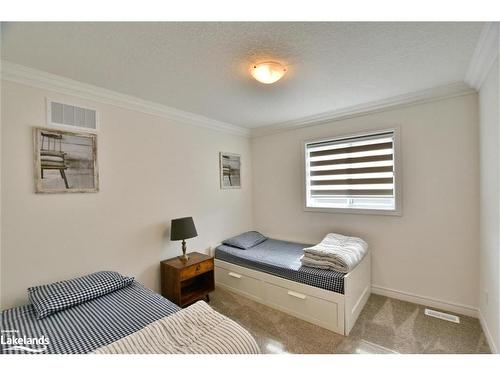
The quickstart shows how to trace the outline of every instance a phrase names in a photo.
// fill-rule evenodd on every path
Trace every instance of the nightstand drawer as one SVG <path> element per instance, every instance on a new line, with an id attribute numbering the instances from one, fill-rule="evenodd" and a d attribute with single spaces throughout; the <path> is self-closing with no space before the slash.
<path id="1" fill-rule="evenodd" d="M 210 259 L 194 265 L 185 268 L 180 271 L 180 280 L 182 281 L 212 270 L 214 269 L 214 266 L 213 259 Z"/>

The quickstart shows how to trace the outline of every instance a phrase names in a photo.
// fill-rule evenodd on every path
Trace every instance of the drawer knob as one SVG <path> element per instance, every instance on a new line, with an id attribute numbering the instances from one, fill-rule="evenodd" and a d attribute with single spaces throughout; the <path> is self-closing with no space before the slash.
<path id="1" fill-rule="evenodd" d="M 201 265 L 197 265 L 196 267 L 196 271 L 199 271 L 201 267 L 199 266 Z"/>
<path id="2" fill-rule="evenodd" d="M 306 295 L 292 291 L 288 291 L 288 295 L 292 296 L 296 298 L 304 300 L 305 298 L 306 300 Z"/>
<path id="3" fill-rule="evenodd" d="M 241 279 L 242 276 L 238 274 L 233 272 L 229 272 L 228 275 L 234 278 Z"/>

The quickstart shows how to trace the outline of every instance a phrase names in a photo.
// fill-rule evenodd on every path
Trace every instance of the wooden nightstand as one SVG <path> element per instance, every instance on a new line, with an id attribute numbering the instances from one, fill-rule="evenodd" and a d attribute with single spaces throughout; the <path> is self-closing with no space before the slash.
<path id="1" fill-rule="evenodd" d="M 198 300 L 205 298 L 209 301 L 209 293 L 215 290 L 214 275 L 214 263 L 213 258 L 207 255 L 195 252 L 188 254 L 190 259 L 186 262 L 177 257 L 161 261 L 161 285 L 162 295 L 181 307 L 186 306 Z"/>

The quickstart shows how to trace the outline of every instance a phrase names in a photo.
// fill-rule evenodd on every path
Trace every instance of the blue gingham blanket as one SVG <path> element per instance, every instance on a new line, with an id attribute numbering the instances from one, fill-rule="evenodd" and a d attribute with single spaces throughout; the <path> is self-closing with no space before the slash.
<path id="1" fill-rule="evenodd" d="M 79 354 L 88 353 L 122 338 L 141 329 L 152 322 L 181 310 L 175 304 L 137 282 L 133 282 L 131 285 L 59 312 L 39 320 L 36 317 L 33 305 L 28 305 L 12 308 L 1 312 L 0 326 L 2 338 L 0 346 L 0 353 L 4 354 L 13 353 L 21 354 L 36 353 L 61 354 Z M 25 338 L 21 346 L 11 340 Z M 18 348 L 22 346 L 29 349 Z"/>
<path id="2" fill-rule="evenodd" d="M 224 245 L 218 246 L 215 251 L 215 258 L 224 261 L 270 274 L 297 282 L 339 293 L 344 295 L 344 278 L 345 274 L 337 271 L 314 268 L 301 265 L 300 259 L 304 253 L 303 249 L 312 245 L 310 245 L 272 239 L 268 239 L 263 242 L 253 247 L 244 250 L 235 247 Z"/>

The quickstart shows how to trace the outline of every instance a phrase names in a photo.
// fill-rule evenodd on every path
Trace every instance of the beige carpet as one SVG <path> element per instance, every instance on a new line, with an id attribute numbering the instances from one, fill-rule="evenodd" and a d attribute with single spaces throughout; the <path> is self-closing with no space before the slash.
<path id="1" fill-rule="evenodd" d="M 256 339 L 263 353 L 468 353 L 489 353 L 490 351 L 478 320 L 470 317 L 460 316 L 460 324 L 449 322 L 424 315 L 424 307 L 414 304 L 376 295 L 371 296 L 350 335 L 345 337 L 314 325 L 220 288 L 211 294 L 210 306 L 231 318 L 246 328 Z"/>

